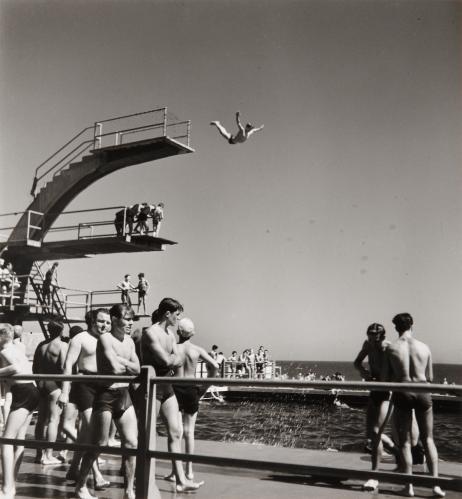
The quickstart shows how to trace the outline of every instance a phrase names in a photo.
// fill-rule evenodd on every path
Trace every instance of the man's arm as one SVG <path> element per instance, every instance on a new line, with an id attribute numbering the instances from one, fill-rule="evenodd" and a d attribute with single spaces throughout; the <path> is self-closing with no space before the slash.
<path id="1" fill-rule="evenodd" d="M 384 352 L 383 364 L 382 362 L 380 380 L 384 382 L 388 381 L 392 381 L 392 370 L 390 360 L 390 355 L 388 349 Z"/>
<path id="2" fill-rule="evenodd" d="M 152 332 L 150 328 L 145 335 L 145 343 L 151 352 L 159 363 L 166 367 L 174 367 L 175 354 L 168 354 L 164 348 L 154 332 Z"/>
<path id="3" fill-rule="evenodd" d="M 363 345 L 354 362 L 354 366 L 358 371 L 363 379 L 367 380 L 367 381 L 371 379 L 371 374 L 369 370 L 364 367 L 363 363 L 364 359 L 368 356 L 368 344 L 367 339 L 363 344 Z"/>
<path id="4" fill-rule="evenodd" d="M 0 368 L 0 375 L 8 375 L 21 374 L 16 367 L 19 363 L 16 358 L 13 352 L 2 351 L 1 354 L 2 362 L 8 364 L 4 367 Z"/>
<path id="5" fill-rule="evenodd" d="M 261 127 L 252 128 L 249 132 L 248 130 L 247 137 L 248 137 L 254 133 L 259 131 L 263 129 L 264 127 L 264 125 L 259 126 Z"/>
<path id="6" fill-rule="evenodd" d="M 240 120 L 240 113 L 238 110 L 236 113 L 236 120 L 237 126 L 239 129 L 239 130 L 243 132 L 244 130 L 244 128 Z"/>
<path id="7" fill-rule="evenodd" d="M 99 337 L 98 341 L 101 343 L 102 351 L 104 355 L 110 364 L 114 375 L 122 374 L 126 374 L 126 368 L 124 364 L 119 361 L 118 357 L 114 351 L 110 336 L 112 335 L 109 333 L 105 333 Z"/>
<path id="8" fill-rule="evenodd" d="M 136 354 L 135 344 L 131 339 L 131 350 L 129 360 L 123 357 L 117 356 L 118 361 L 126 367 L 126 372 L 130 374 L 140 374 L 140 365 L 139 360 Z"/>
<path id="9" fill-rule="evenodd" d="M 62 370 L 64 375 L 72 375 L 74 365 L 76 364 L 80 355 L 81 349 L 81 342 L 78 334 L 77 336 L 71 339 L 67 353 Z M 67 404 L 71 385 L 71 381 L 63 381 L 62 386 L 62 390 L 58 400 L 62 404 Z"/>
<path id="10" fill-rule="evenodd" d="M 427 361 L 426 371 L 425 372 L 427 381 L 431 383 L 433 380 L 433 376 L 432 357 L 431 353 L 429 350 L 429 355 Z"/>
<path id="11" fill-rule="evenodd" d="M 219 369 L 219 364 L 207 353 L 205 349 L 201 347 L 197 347 L 199 351 L 200 358 L 203 360 L 208 364 L 212 366 L 217 370 Z"/>

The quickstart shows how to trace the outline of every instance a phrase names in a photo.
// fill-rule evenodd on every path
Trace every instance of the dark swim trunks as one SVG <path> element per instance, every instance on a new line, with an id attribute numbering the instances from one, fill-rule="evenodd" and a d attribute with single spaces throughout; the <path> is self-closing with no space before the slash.
<path id="1" fill-rule="evenodd" d="M 114 419 L 119 419 L 124 414 L 127 409 L 133 405 L 129 392 L 128 387 L 123 387 L 119 388 L 101 388 L 96 395 L 93 406 L 93 414 L 101 414 L 102 412 L 109 411 L 113 415 Z"/>
<path id="2" fill-rule="evenodd" d="M 156 387 L 156 399 L 162 403 L 163 403 L 171 397 L 175 395 L 172 385 L 163 383 L 159 383 L 155 385 Z M 156 376 L 161 377 L 171 377 L 175 373 L 170 369 L 166 370 L 160 369 L 156 372 Z"/>
<path id="3" fill-rule="evenodd" d="M 47 396 L 53 392 L 59 389 L 61 389 L 61 383 L 55 381 L 49 380 L 45 381 L 41 381 L 39 385 L 39 389 L 41 393 L 43 396 Z"/>
<path id="4" fill-rule="evenodd" d="M 186 414 L 190 414 L 192 415 L 198 412 L 199 406 L 199 400 L 204 394 L 207 388 L 205 386 L 191 385 L 173 385 L 173 389 L 176 397 L 178 401 L 179 409 Z"/>
<path id="5" fill-rule="evenodd" d="M 98 385 L 89 383 L 81 382 L 76 382 L 72 384 L 69 396 L 69 401 L 77 406 L 80 413 L 88 409 L 93 407 L 94 400 L 99 389 Z"/>
<path id="6" fill-rule="evenodd" d="M 413 409 L 418 410 L 425 411 L 429 410 L 432 406 L 432 399 L 430 393 L 401 392 L 396 392 L 393 396 L 393 403 L 397 409 L 404 409 L 409 410 Z"/>
<path id="7" fill-rule="evenodd" d="M 11 387 L 12 398 L 12 402 L 10 410 L 11 412 L 18 409 L 23 408 L 27 409 L 30 412 L 34 411 L 38 406 L 40 398 L 40 393 L 35 384 L 31 383 L 18 383 Z"/>
<path id="8" fill-rule="evenodd" d="M 390 399 L 390 392 L 384 391 L 371 391 L 370 394 L 370 399 L 374 405 L 380 405 L 381 403 Z"/>

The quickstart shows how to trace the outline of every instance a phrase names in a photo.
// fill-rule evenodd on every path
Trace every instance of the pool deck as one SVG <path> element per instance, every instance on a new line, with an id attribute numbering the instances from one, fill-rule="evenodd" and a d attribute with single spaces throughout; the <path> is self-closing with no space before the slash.
<path id="1" fill-rule="evenodd" d="M 205 484 L 199 490 L 187 495 L 207 499 L 259 499 L 266 498 L 351 499 L 372 497 L 377 498 L 393 498 L 400 497 L 401 485 L 381 483 L 380 493 L 362 492 L 361 487 L 362 481 L 350 479 L 337 483 L 307 476 L 261 471 L 195 464 L 195 480 L 204 480 Z M 310 465 L 365 470 L 370 470 L 370 456 L 366 454 L 323 451 L 274 447 L 256 444 L 197 441 L 196 454 Z M 67 465 L 44 466 L 33 463 L 33 451 L 28 449 L 18 478 L 16 499 L 37 498 L 49 499 L 74 497 L 72 483 L 65 480 Z M 121 460 L 108 455 L 102 455 L 106 461 L 101 467 L 104 476 L 113 483 L 106 491 L 96 493 L 99 499 L 115 499 L 123 497 L 123 478 L 117 475 Z M 170 465 L 167 461 L 156 460 L 156 476 L 162 499 L 186 495 L 176 493 L 172 484 L 161 478 L 170 471 Z M 440 461 L 440 475 L 460 479 L 462 475 L 462 463 L 455 463 Z M 432 497 L 432 490 L 422 487 L 415 487 L 415 497 Z M 383 471 L 390 471 L 395 467 L 393 462 L 383 462 L 380 468 Z M 166 439 L 158 437 L 158 451 L 166 451 Z M 462 498 L 462 492 L 447 491 L 446 498 Z M 423 467 L 415 466 L 415 472 L 420 473 Z"/>

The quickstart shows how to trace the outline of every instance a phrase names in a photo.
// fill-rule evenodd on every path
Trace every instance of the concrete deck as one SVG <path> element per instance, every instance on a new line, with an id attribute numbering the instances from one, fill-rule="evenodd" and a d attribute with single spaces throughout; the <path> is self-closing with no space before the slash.
<path id="1" fill-rule="evenodd" d="M 330 483 L 310 477 L 296 475 L 239 469 L 197 464 L 194 468 L 196 480 L 205 480 L 205 484 L 196 492 L 189 494 L 206 499 L 285 498 L 331 499 L 386 498 L 395 498 L 400 496 L 401 485 L 381 483 L 379 493 L 362 492 L 361 487 L 362 482 L 355 480 L 349 480 L 338 483 Z M 370 469 L 370 457 L 366 454 L 291 449 L 239 443 L 229 443 L 198 441 L 196 450 L 198 454 L 311 465 L 366 470 Z M 16 495 L 17 499 L 36 498 L 73 498 L 73 484 L 65 479 L 67 465 L 51 466 L 33 464 L 33 450 L 27 450 L 19 476 Z M 104 476 L 112 482 L 111 488 L 96 494 L 101 499 L 115 499 L 123 497 L 123 479 L 118 474 L 120 459 L 105 455 L 106 462 L 101 466 Z M 179 496 L 174 490 L 174 486 L 161 478 L 170 471 L 170 463 L 157 460 L 156 467 L 157 484 L 160 490 L 162 498 L 171 498 Z M 440 475 L 460 478 L 462 474 L 462 463 L 440 462 Z M 432 492 L 429 488 L 415 487 L 415 497 L 431 497 Z M 391 462 L 381 464 L 381 471 L 391 471 L 395 465 Z M 462 498 L 462 492 L 447 491 L 447 498 Z M 166 450 L 165 438 L 158 438 L 158 451 Z M 420 472 L 422 467 L 416 466 L 416 472 Z"/>

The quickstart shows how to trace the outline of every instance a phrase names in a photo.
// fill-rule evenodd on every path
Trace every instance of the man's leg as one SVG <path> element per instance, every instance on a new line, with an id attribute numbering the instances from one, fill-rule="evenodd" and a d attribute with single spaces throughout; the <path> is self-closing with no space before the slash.
<path id="1" fill-rule="evenodd" d="M 400 459 L 402 468 L 402 472 L 412 476 L 412 464 L 411 441 L 412 415 L 412 408 L 395 406 L 395 410 L 400 452 Z M 407 496 L 412 496 L 414 495 L 412 483 L 410 481 L 403 490 Z"/>
<path id="2" fill-rule="evenodd" d="M 46 438 L 48 442 L 52 443 L 56 442 L 58 432 L 58 428 L 62 411 L 61 407 L 56 403 L 61 393 L 61 389 L 56 389 L 48 395 L 48 425 Z M 56 465 L 61 464 L 61 461 L 53 456 L 53 449 L 51 448 L 46 449 L 43 457 L 41 463 L 45 465 Z"/>
<path id="3" fill-rule="evenodd" d="M 221 124 L 219 121 L 213 121 L 209 124 L 216 126 L 220 134 L 227 140 L 229 140 L 232 136 Z"/>
<path id="4" fill-rule="evenodd" d="M 196 419 L 197 419 L 198 412 L 192 414 L 184 414 L 183 420 L 185 447 L 185 454 L 194 454 L 195 446 L 195 441 L 194 436 Z M 194 477 L 192 467 L 192 462 L 187 460 L 185 464 L 186 468 L 185 476 L 190 480 L 193 480 Z"/>
<path id="5" fill-rule="evenodd" d="M 92 432 L 91 421 L 92 409 L 91 407 L 81 412 L 81 417 L 80 426 L 77 438 L 77 442 L 82 444 L 91 443 L 92 439 Z M 74 454 L 72 461 L 66 476 L 67 480 L 78 480 L 79 472 L 79 467 L 84 453 L 77 451 Z M 97 459 L 95 459 L 92 466 L 92 470 L 95 488 L 100 489 L 109 485 L 111 483 L 105 480 L 99 468 Z"/>
<path id="6" fill-rule="evenodd" d="M 115 423 L 120 433 L 123 448 L 124 447 L 134 449 L 138 447 L 137 428 L 137 421 L 135 411 L 133 406 L 130 406 Z M 126 499 L 135 499 L 134 485 L 136 462 L 136 456 L 126 456 L 124 461 L 125 465 L 125 476 L 126 480 L 125 487 L 126 485 L 125 494 Z"/>
<path id="7" fill-rule="evenodd" d="M 17 478 L 20 466 L 21 465 L 24 453 L 24 446 L 15 446 L 15 463 L 14 476 L 16 482 Z M 30 412 L 22 426 L 20 428 L 16 438 L 21 439 L 25 439 L 27 430 L 30 424 L 32 417 L 32 412 Z"/>
<path id="8" fill-rule="evenodd" d="M 430 472 L 433 477 L 438 477 L 438 455 L 435 443 L 433 437 L 433 410 L 431 406 L 425 409 L 417 408 L 416 407 L 415 414 L 420 433 L 421 440 L 425 450 L 425 454 Z M 439 497 L 444 497 L 445 494 L 438 485 L 433 488 L 434 493 Z"/>
<path id="9" fill-rule="evenodd" d="M 175 396 L 171 396 L 160 405 L 160 413 L 166 423 L 168 434 L 168 452 L 181 453 L 181 428 L 179 424 L 179 410 L 177 400 Z M 181 461 L 174 459 L 173 464 L 177 481 L 176 486 L 178 492 L 183 492 L 199 488 L 201 484 L 192 482 L 186 478 Z M 155 402 L 159 404 L 161 402 L 157 401 Z"/>
<path id="10" fill-rule="evenodd" d="M 45 440 L 45 426 L 48 412 L 48 408 L 47 397 L 44 396 L 44 392 L 42 390 L 37 411 L 37 419 L 35 429 L 35 440 Z M 41 463 L 43 455 L 43 449 L 37 449 L 36 454 L 35 463 Z"/>
<path id="11" fill-rule="evenodd" d="M 13 445 L 3 444 L 2 447 L 2 459 L 3 481 L 3 485 L 2 489 L 3 493 L 6 497 L 13 497 L 15 492 L 15 451 Z M 3 436 L 5 438 L 17 438 L 20 431 L 23 426 L 30 418 L 30 412 L 24 408 L 20 408 L 10 412 L 8 419 L 6 423 L 6 427 Z"/>
<path id="12" fill-rule="evenodd" d="M 109 430 L 112 419 L 112 415 L 110 411 L 104 411 L 92 415 L 90 425 L 92 428 L 92 442 L 99 446 L 103 446 L 107 445 Z M 87 486 L 87 481 L 88 475 L 93 464 L 97 459 L 99 453 L 93 452 L 86 452 L 83 457 L 79 476 L 76 485 L 75 493 L 79 499 L 92 499 L 93 497 L 89 492 Z"/>

